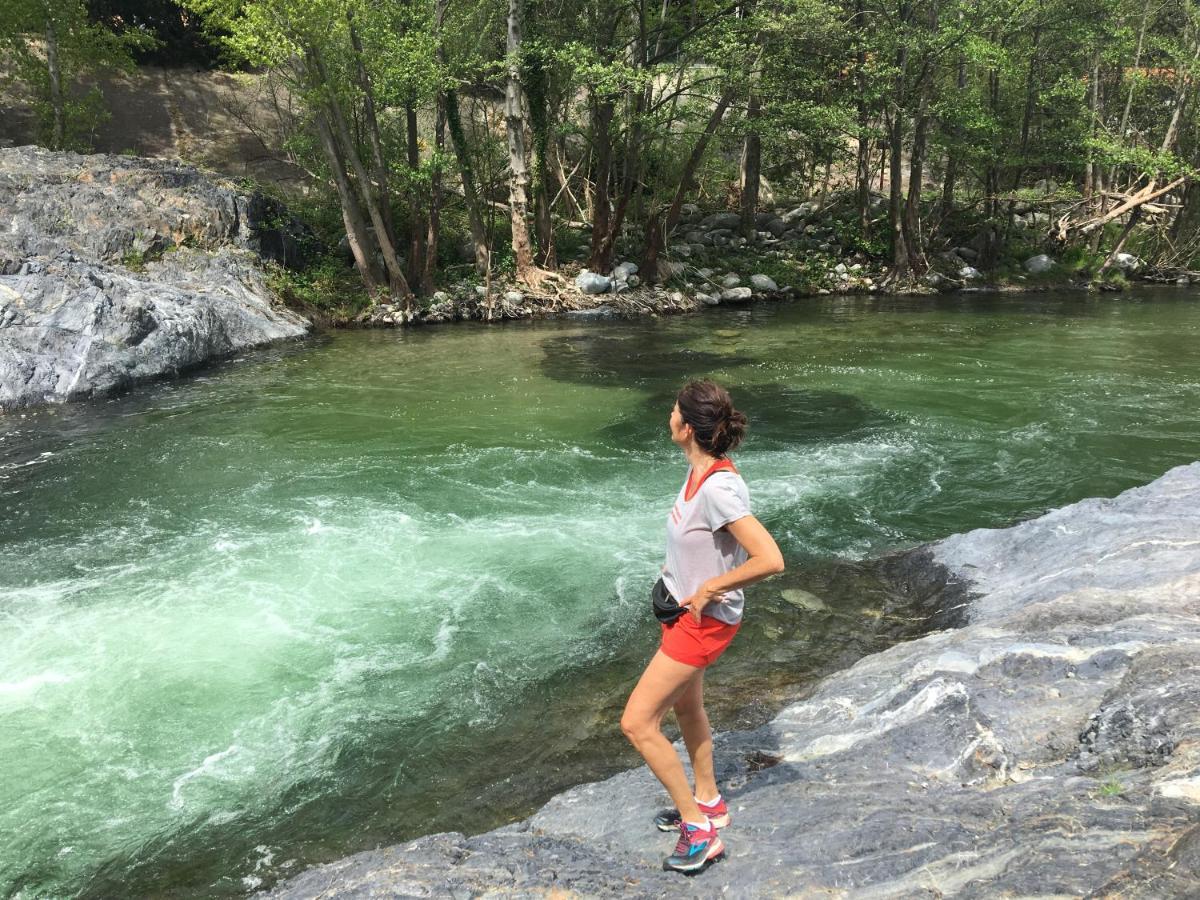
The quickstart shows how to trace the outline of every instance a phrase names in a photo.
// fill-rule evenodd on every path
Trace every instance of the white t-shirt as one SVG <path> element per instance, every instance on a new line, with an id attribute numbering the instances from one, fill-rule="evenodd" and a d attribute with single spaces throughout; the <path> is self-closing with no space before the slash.
<path id="1" fill-rule="evenodd" d="M 665 586 L 678 603 L 694 594 L 705 581 L 727 573 L 747 560 L 748 554 L 724 526 L 750 514 L 748 488 L 740 475 L 730 469 L 723 468 L 708 472 L 691 499 L 686 499 L 687 480 L 680 490 L 667 521 L 666 563 L 663 570 Z M 729 624 L 741 622 L 744 601 L 743 590 L 728 591 L 723 602 L 713 601 L 705 607 L 703 614 Z"/>

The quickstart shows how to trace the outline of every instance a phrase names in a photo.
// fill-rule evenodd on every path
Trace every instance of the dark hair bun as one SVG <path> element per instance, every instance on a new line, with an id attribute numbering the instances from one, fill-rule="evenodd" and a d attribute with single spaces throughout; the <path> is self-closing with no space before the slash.
<path id="1" fill-rule="evenodd" d="M 746 416 L 734 408 L 728 391 L 711 381 L 704 380 L 688 382 L 679 392 L 677 400 L 683 420 L 693 428 L 697 442 L 702 449 L 719 459 L 737 447 L 744 438 L 748 425 Z"/>
<path id="2" fill-rule="evenodd" d="M 722 456 L 736 448 L 743 440 L 748 424 L 745 414 L 731 407 L 728 416 L 718 427 L 718 432 L 714 433 L 713 450 L 715 456 Z"/>

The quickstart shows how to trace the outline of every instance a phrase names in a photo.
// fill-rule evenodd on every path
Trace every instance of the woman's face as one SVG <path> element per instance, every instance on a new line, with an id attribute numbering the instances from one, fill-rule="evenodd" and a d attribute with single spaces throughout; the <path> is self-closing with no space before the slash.
<path id="1" fill-rule="evenodd" d="M 669 418 L 669 428 L 672 441 L 680 446 L 684 446 L 688 441 L 692 434 L 692 429 L 684 422 L 677 402 L 675 403 Z"/>

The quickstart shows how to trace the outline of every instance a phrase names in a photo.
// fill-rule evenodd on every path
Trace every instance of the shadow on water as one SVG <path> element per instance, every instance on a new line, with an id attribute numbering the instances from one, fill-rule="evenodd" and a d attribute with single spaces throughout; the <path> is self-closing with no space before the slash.
<path id="1" fill-rule="evenodd" d="M 745 385 L 727 382 L 736 406 L 747 415 L 755 450 L 777 450 L 828 443 L 857 440 L 876 430 L 893 425 L 894 418 L 851 394 L 828 390 L 810 390 L 774 383 Z M 667 389 L 655 389 L 643 402 L 638 412 L 604 426 L 598 434 L 603 442 L 620 447 L 648 445 L 659 439 L 663 431 L 679 385 L 674 385 Z"/>
<path id="2" fill-rule="evenodd" d="M 559 381 L 641 388 L 671 393 L 686 379 L 745 365 L 751 360 L 746 356 L 672 346 L 657 332 L 631 331 L 620 334 L 582 334 L 547 338 L 542 344 L 541 372 L 547 377 Z"/>
<path id="3" fill-rule="evenodd" d="M 482 832 L 528 816 L 556 794 L 576 784 L 599 780 L 642 763 L 620 734 L 618 723 L 625 700 L 657 644 L 659 629 L 646 606 L 645 623 L 634 640 L 621 640 L 603 664 L 568 666 L 535 684 L 523 686 L 521 703 L 509 706 L 495 726 L 463 725 L 439 732 L 427 747 L 418 735 L 432 733 L 428 722 L 397 722 L 372 730 L 371 739 L 338 748 L 336 770 L 348 775 L 335 793 L 325 784 L 297 784 L 277 807 L 239 811 L 232 821 L 197 820 L 189 828 L 147 842 L 95 873 L 77 896 L 99 898 L 118 895 L 174 897 L 241 896 L 294 875 L 305 868 L 361 850 L 443 831 Z M 819 679 L 898 642 L 961 623 L 966 592 L 920 549 L 864 562 L 820 561 L 800 566 L 750 592 L 747 621 L 730 650 L 706 677 L 706 702 L 715 731 L 752 730 L 767 723 L 784 706 L 808 695 Z M 290 859 L 268 859 L 268 847 L 287 847 Z M 670 721 L 665 728 L 672 739 L 679 737 Z M 606 640 L 602 633 L 579 640 Z"/>

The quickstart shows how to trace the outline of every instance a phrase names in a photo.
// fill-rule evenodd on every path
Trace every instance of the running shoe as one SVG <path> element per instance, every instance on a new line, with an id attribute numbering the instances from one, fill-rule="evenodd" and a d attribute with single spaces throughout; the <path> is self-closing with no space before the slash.
<path id="1" fill-rule="evenodd" d="M 716 828 L 720 829 L 728 826 L 731 821 L 726 803 L 723 797 L 712 804 L 697 803 L 700 811 L 705 814 Z M 654 824 L 660 831 L 669 832 L 679 829 L 682 819 L 678 810 L 673 808 L 662 811 L 655 816 Z"/>
<path id="2" fill-rule="evenodd" d="M 714 826 L 710 825 L 707 829 L 694 825 L 683 823 L 679 826 L 680 836 L 673 853 L 663 861 L 664 870 L 693 874 L 703 871 L 707 866 L 725 854 L 725 848 Z"/>

